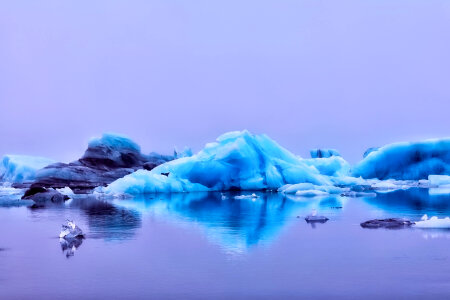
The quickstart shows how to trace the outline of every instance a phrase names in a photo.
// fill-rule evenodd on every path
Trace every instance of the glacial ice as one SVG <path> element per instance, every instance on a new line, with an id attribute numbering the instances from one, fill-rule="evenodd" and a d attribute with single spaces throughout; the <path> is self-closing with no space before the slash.
<path id="1" fill-rule="evenodd" d="M 349 163 L 346 160 L 339 156 L 332 156 L 324 158 L 317 158 L 307 159 L 303 160 L 307 165 L 314 166 L 321 174 L 331 176 L 345 176 L 349 175 L 351 167 Z"/>
<path id="2" fill-rule="evenodd" d="M 450 175 L 450 138 L 445 139 L 436 139 L 419 142 L 406 142 L 390 144 L 371 152 L 360 162 L 353 168 L 352 175 L 356 177 L 386 179 L 413 180 L 426 179 L 430 175 Z"/>
<path id="3" fill-rule="evenodd" d="M 429 174 L 428 179 L 431 185 L 438 186 L 450 185 L 450 176 L 446 175 L 430 175 Z"/>
<path id="4" fill-rule="evenodd" d="M 139 169 L 145 169 L 150 170 L 163 163 L 174 159 L 174 156 L 163 155 L 156 153 L 151 153 L 148 155 L 142 153 L 139 145 L 127 137 L 119 134 L 107 133 L 98 138 L 91 139 L 85 152 L 81 158 L 75 161 L 68 163 L 56 163 L 39 170 L 36 174 L 36 179 L 33 183 L 33 187 L 44 187 L 61 188 L 68 187 L 76 193 L 82 193 L 89 192 L 98 186 L 104 186 Z M 188 150 L 181 155 L 188 155 Z"/>
<path id="5" fill-rule="evenodd" d="M 310 152 L 311 158 L 327 158 L 335 156 L 341 156 L 339 152 L 337 150 L 333 149 L 311 149 Z"/>
<path id="6" fill-rule="evenodd" d="M 450 218 L 446 217 L 441 219 L 435 216 L 434 216 L 430 218 L 429 219 L 427 215 L 424 215 L 421 220 L 422 221 L 415 222 L 414 227 L 421 228 L 428 228 L 443 229 L 450 228 Z"/>
<path id="7" fill-rule="evenodd" d="M 286 184 L 292 184 L 306 182 L 319 186 L 326 185 L 331 185 L 331 181 L 314 167 L 282 147 L 266 135 L 254 135 L 246 131 L 236 131 L 223 134 L 215 142 L 207 144 L 203 150 L 193 156 L 180 158 L 163 164 L 150 171 L 140 170 L 115 181 L 102 190 L 111 194 L 141 194 L 159 192 L 223 191 L 228 190 L 261 190 L 266 189 L 275 190 Z"/>
<path id="8" fill-rule="evenodd" d="M 31 181 L 35 179 L 36 174 L 37 170 L 56 162 L 55 161 L 47 158 L 22 155 L 4 155 L 1 161 L 0 168 L 0 182 L 18 183 L 22 183 L 26 181 Z"/>
<path id="9" fill-rule="evenodd" d="M 310 197 L 326 195 L 333 194 L 339 194 L 351 190 L 348 188 L 343 188 L 337 187 L 330 185 L 316 185 L 309 183 L 299 183 L 297 184 L 289 184 L 285 185 L 278 189 L 278 192 L 285 194 L 294 194 L 297 196 Z"/>

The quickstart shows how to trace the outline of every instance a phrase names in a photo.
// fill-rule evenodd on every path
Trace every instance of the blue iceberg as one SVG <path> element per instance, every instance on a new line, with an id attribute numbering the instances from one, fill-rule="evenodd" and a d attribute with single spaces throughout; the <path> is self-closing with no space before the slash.
<path id="1" fill-rule="evenodd" d="M 339 152 L 337 150 L 333 149 L 311 149 L 310 152 L 311 158 L 327 158 L 335 156 L 341 156 Z"/>
<path id="2" fill-rule="evenodd" d="M 329 176 L 347 176 L 350 174 L 351 166 L 346 160 L 339 156 L 331 156 L 324 158 L 319 158 L 305 159 L 304 161 L 307 165 L 314 166 L 321 174 Z"/>
<path id="3" fill-rule="evenodd" d="M 418 142 L 411 142 L 393 143 L 371 151 L 366 157 L 353 168 L 352 175 L 356 177 L 385 179 L 410 180 L 414 180 L 427 179 L 429 175 L 450 175 L 450 139 L 435 139 Z"/>
<path id="4" fill-rule="evenodd" d="M 17 183 L 21 183 L 34 180 L 36 176 L 36 171 L 49 165 L 55 163 L 55 161 L 47 158 L 30 156 L 22 155 L 4 155 L 1 161 L 0 168 L 0 182 Z"/>
<path id="5" fill-rule="evenodd" d="M 236 131 L 221 135 L 216 142 L 207 144 L 204 149 L 195 155 L 174 160 L 163 164 L 149 171 L 145 170 L 139 170 L 115 181 L 103 189 L 104 192 L 114 194 L 140 194 L 160 192 L 224 191 L 229 190 L 275 190 L 286 184 L 309 183 L 316 185 L 331 185 L 331 181 L 319 172 L 316 167 L 290 152 L 265 135 L 254 135 L 246 131 Z"/>

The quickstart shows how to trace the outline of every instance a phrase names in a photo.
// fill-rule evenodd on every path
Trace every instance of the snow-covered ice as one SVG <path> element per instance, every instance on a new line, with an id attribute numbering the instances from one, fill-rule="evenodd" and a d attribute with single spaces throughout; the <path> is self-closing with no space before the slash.
<path id="1" fill-rule="evenodd" d="M 427 215 L 424 215 L 421 220 L 422 221 L 415 222 L 414 227 L 421 228 L 435 228 L 437 229 L 442 228 L 440 229 L 450 228 L 450 219 L 449 217 L 441 218 L 434 216 L 430 218 L 429 219 Z"/>

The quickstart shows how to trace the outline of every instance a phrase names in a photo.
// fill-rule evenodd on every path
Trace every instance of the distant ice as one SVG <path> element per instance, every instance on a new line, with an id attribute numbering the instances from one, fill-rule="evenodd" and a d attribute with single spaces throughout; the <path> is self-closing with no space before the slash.
<path id="1" fill-rule="evenodd" d="M 352 175 L 357 177 L 385 179 L 414 180 L 427 179 L 429 175 L 450 175 L 450 139 L 436 139 L 419 142 L 408 142 L 389 144 L 369 153 L 366 157 L 353 168 Z"/>
<path id="2" fill-rule="evenodd" d="M 0 182 L 21 183 L 26 181 L 30 181 L 34 180 L 36 175 L 36 171 L 45 167 L 55 162 L 56 161 L 47 158 L 30 156 L 22 155 L 5 155 L 2 159 L 0 165 Z"/>

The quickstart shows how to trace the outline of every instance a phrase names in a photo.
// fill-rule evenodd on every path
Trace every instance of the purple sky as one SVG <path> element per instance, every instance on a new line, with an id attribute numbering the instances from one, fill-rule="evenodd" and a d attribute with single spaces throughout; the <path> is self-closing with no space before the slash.
<path id="1" fill-rule="evenodd" d="M 450 136 L 450 1 L 381 1 L 302 1 L 298 0 L 248 1 L 111 1 L 24 1 L 16 0 L 0 2 L 0 154 L 11 153 L 39 155 L 66 161 L 80 157 L 90 137 L 109 131 L 130 135 L 147 151 L 171 152 L 174 147 L 190 146 L 196 151 L 225 131 L 247 129 L 255 133 L 265 133 L 293 152 L 306 157 L 310 147 L 336 147 L 351 163 L 359 160 L 367 147 L 398 141 Z"/>

